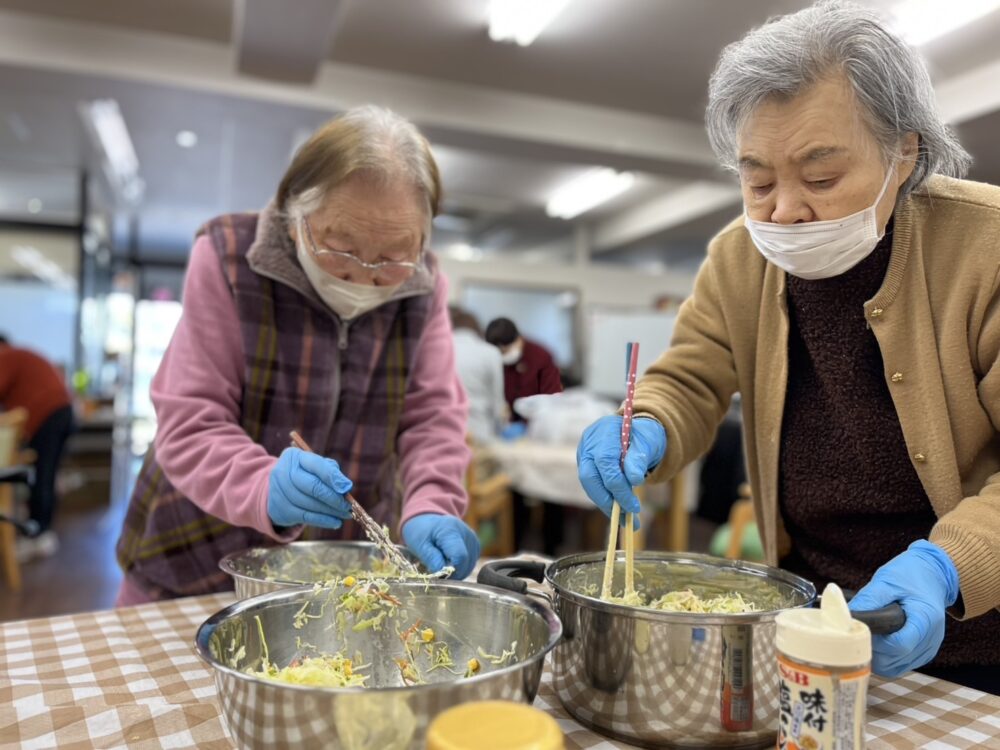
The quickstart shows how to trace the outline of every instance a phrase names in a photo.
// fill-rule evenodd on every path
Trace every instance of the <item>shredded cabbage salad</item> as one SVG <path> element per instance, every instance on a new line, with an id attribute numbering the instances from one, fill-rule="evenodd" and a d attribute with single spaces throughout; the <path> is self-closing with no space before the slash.
<path id="1" fill-rule="evenodd" d="M 384 580 L 374 579 L 360 580 L 351 574 L 336 581 L 325 597 L 308 599 L 293 616 L 292 627 L 301 630 L 310 620 L 331 619 L 327 612 L 332 604 L 333 612 L 329 627 L 336 626 L 342 635 L 349 629 L 358 632 L 394 627 L 403 647 L 403 655 L 393 658 L 405 686 L 426 684 L 428 674 L 437 670 L 445 670 L 457 676 L 471 677 L 481 672 L 482 664 L 478 658 L 472 658 L 463 666 L 456 665 L 448 643 L 440 638 L 435 628 L 418 620 L 405 629 L 400 629 L 399 621 L 405 614 L 401 601 L 390 592 L 391 586 Z M 280 668 L 271 662 L 261 620 L 257 616 L 256 621 L 263 654 L 259 669 L 250 668 L 243 670 L 248 674 L 284 683 L 317 687 L 366 687 L 367 676 L 363 670 L 370 668 L 357 653 L 352 659 L 340 651 L 296 658 L 288 665 Z M 512 663 L 516 658 L 517 641 L 496 656 L 479 649 L 478 653 L 482 659 L 497 667 Z M 245 657 L 245 645 L 237 651 L 234 643 L 230 644 L 229 652 L 239 659 Z M 316 650 L 297 639 L 298 650 Z M 317 592 L 326 590 L 317 586 Z"/>
<path id="2" fill-rule="evenodd" d="M 613 603 L 671 612 L 681 612 L 711 614 L 728 613 L 743 613 L 759 611 L 753 602 L 746 601 L 738 591 L 718 595 L 708 598 L 703 598 L 689 589 L 668 592 L 651 602 L 643 593 L 635 592 L 621 596 L 610 596 L 605 600 Z"/>

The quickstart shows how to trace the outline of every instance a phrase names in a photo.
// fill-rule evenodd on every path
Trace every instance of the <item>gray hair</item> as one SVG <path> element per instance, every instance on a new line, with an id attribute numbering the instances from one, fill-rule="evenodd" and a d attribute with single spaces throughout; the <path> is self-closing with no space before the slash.
<path id="1" fill-rule="evenodd" d="M 413 184 L 427 200 L 430 217 L 437 213 L 441 197 L 440 174 L 427 140 L 411 122 L 388 109 L 371 105 L 351 109 L 323 125 L 297 151 L 279 186 L 275 203 L 291 218 L 302 218 L 319 208 L 329 190 L 356 172 L 362 172 L 373 178 L 387 180 L 405 179 Z"/>
<path id="2" fill-rule="evenodd" d="M 820 3 L 793 14 L 774 18 L 725 48 L 710 80 L 706 122 L 710 142 L 723 167 L 738 171 L 738 139 L 743 126 L 758 106 L 770 98 L 791 98 L 828 75 L 838 73 L 845 75 L 887 165 L 900 160 L 900 140 L 906 133 L 917 133 L 919 142 L 915 168 L 900 190 L 901 197 L 910 193 L 934 173 L 958 177 L 965 176 L 972 159 L 937 113 L 935 96 L 926 67 L 917 52 L 888 30 L 876 14 L 853 3 L 834 0 Z"/>

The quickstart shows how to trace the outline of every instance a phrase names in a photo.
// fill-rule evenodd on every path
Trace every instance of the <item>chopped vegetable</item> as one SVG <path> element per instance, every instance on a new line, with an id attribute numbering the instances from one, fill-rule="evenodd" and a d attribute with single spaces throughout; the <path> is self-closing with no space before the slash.
<path id="1" fill-rule="evenodd" d="M 707 614 L 756 612 L 758 608 L 751 602 L 746 601 L 738 592 L 717 595 L 710 598 L 703 598 L 689 589 L 670 592 L 652 601 L 648 601 L 642 593 L 632 592 L 626 595 L 609 597 L 605 600 L 613 603 L 671 612 L 682 612 Z"/>
<path id="2" fill-rule="evenodd" d="M 355 672 L 352 660 L 338 652 L 337 654 L 306 658 L 294 661 L 288 666 L 280 669 L 266 661 L 259 670 L 248 672 L 254 675 L 285 683 L 318 687 L 363 687 L 368 676 Z"/>
<path id="3" fill-rule="evenodd" d="M 315 595 L 306 600 L 294 614 L 292 625 L 299 630 L 315 620 L 328 620 L 327 629 L 337 627 L 344 644 L 349 643 L 347 632 L 382 631 L 388 625 L 394 628 L 402 643 L 403 653 L 396 656 L 386 654 L 396 665 L 404 685 L 425 685 L 431 672 L 444 669 L 457 677 L 471 677 L 481 673 L 485 662 L 499 667 L 515 660 L 516 641 L 496 656 L 479 649 L 479 658 L 469 658 L 463 672 L 461 666 L 457 667 L 448 642 L 440 638 L 454 638 L 447 623 L 438 620 L 431 626 L 418 619 L 404 629 L 400 629 L 406 615 L 403 601 L 392 593 L 392 587 L 383 579 L 364 580 L 352 575 L 339 580 L 339 586 L 314 586 Z M 296 636 L 297 657 L 283 668 L 271 662 L 262 622 L 257 616 L 256 624 L 262 657 L 250 667 L 245 666 L 246 647 L 240 646 L 235 638 L 229 643 L 230 665 L 254 676 L 292 684 L 316 687 L 366 687 L 370 676 L 363 671 L 367 666 L 360 652 L 350 659 L 340 650 L 332 653 L 322 652 L 305 642 L 301 636 Z"/>
<path id="4" fill-rule="evenodd" d="M 431 665 L 428 671 L 433 671 L 437 669 L 446 669 L 454 674 L 454 660 L 451 654 L 449 646 L 443 642 L 439 642 L 430 646 Z"/>
<path id="5" fill-rule="evenodd" d="M 424 682 L 412 661 L 406 659 L 396 658 L 395 661 L 398 667 L 404 683 L 409 685 L 420 684 Z"/>
<path id="6" fill-rule="evenodd" d="M 517 641 L 514 641 L 509 649 L 505 649 L 500 655 L 492 655 L 487 653 L 480 647 L 478 651 L 479 656 L 496 666 L 502 666 L 512 662 L 515 657 L 515 652 L 517 645 Z"/>
<path id="7" fill-rule="evenodd" d="M 467 669 L 464 677 L 472 677 L 480 671 L 481 667 L 479 660 L 475 658 L 470 658 L 467 663 Z"/>

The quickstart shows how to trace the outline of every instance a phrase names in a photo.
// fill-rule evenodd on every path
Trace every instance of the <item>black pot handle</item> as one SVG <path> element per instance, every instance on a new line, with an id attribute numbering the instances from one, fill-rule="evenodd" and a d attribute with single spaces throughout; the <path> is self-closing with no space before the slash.
<path id="1" fill-rule="evenodd" d="M 477 583 L 525 595 L 527 591 L 527 582 L 521 579 L 526 578 L 540 583 L 544 581 L 544 574 L 546 567 L 546 563 L 540 561 L 514 558 L 513 559 L 493 561 L 482 566 L 477 576 Z"/>
<path id="2" fill-rule="evenodd" d="M 897 602 L 878 609 L 866 611 L 852 611 L 851 614 L 853 618 L 867 625 L 873 635 L 886 635 L 897 632 L 905 625 L 906 615 L 902 607 Z M 857 592 L 849 589 L 843 589 L 844 598 L 849 602 Z M 821 598 L 821 597 L 817 597 L 817 604 Z"/>

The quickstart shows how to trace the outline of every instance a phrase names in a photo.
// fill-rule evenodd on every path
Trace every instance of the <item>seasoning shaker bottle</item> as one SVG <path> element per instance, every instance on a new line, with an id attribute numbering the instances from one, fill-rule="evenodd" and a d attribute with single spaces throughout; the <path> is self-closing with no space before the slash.
<path id="1" fill-rule="evenodd" d="M 801 608 L 782 611 L 776 618 L 776 645 L 779 679 L 779 721 L 777 747 L 782 750 L 864 750 L 866 701 L 871 659 L 871 636 L 868 626 L 852 617 L 841 589 L 831 582 L 823 591 L 820 608 Z"/>

